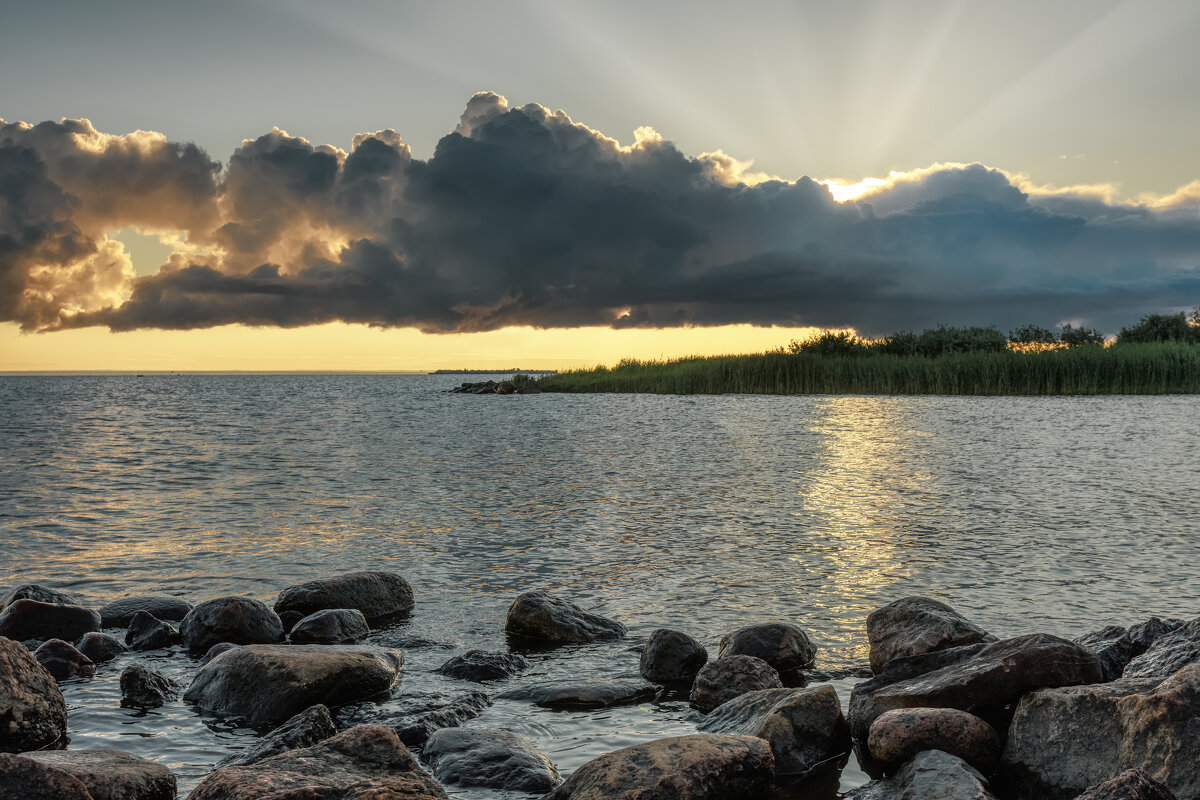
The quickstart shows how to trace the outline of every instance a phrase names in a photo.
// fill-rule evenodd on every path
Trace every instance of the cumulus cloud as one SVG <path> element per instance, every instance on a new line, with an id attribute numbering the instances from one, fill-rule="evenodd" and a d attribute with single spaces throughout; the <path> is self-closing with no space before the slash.
<path id="1" fill-rule="evenodd" d="M 1111 329 L 1147 312 L 1200 302 L 1200 196 L 1191 185 L 1167 197 L 1119 203 L 1110 187 L 1051 188 L 978 164 L 943 164 L 850 187 L 803 178 L 788 182 L 750 171 L 750 165 L 719 152 L 690 157 L 651 129 L 640 129 L 629 146 L 536 104 L 513 108 L 498 94 L 473 96 L 454 131 L 443 138 L 429 159 L 416 159 L 395 130 L 356 135 L 348 152 L 275 131 L 242 143 L 224 169 L 197 149 L 145 131 L 118 137 L 100 133 L 85 121 L 0 125 L 0 318 L 36 331 L 101 324 L 115 330 L 205 327 L 229 323 L 294 326 L 337 320 L 442 332 L 483 331 L 511 325 L 644 327 L 735 323 L 851 326 L 868 333 L 938 324 L 1016 324 L 1073 319 Z M 136 277 L 123 250 L 104 233 L 126 226 L 176 233 L 187 245 L 154 274 Z"/>

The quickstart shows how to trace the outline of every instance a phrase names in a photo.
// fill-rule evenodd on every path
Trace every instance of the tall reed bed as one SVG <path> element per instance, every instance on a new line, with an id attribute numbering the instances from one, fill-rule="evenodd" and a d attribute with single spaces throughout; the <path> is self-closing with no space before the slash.
<path id="1" fill-rule="evenodd" d="M 777 352 L 737 356 L 695 357 L 666 361 L 623 361 L 615 367 L 570 371 L 541 379 L 542 389 L 555 392 L 615 392 L 680 394 L 752 393 L 757 394 L 934 394 L 957 395 L 1067 395 L 1200 393 L 1200 346 L 1176 342 L 1078 347 L 1036 352 L 962 352 L 933 356 L 880 354 L 840 355 Z"/>

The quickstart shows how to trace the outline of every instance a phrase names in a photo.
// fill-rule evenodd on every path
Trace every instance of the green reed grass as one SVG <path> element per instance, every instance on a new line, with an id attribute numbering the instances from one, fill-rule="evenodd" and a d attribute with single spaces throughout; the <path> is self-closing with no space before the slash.
<path id="1" fill-rule="evenodd" d="M 932 357 L 874 353 L 855 355 L 774 352 L 752 355 L 685 358 L 667 361 L 623 361 L 616 366 L 564 372 L 538 381 L 544 390 L 556 392 L 618 392 L 674 394 L 931 394 L 954 395 L 1076 395 L 1200 393 L 1200 346 L 1178 342 L 1085 346 L 1036 352 L 957 352 Z"/>

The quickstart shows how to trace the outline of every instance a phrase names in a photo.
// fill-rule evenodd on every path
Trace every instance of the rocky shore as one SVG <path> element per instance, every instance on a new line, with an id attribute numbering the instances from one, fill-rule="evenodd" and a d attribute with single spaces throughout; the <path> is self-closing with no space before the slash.
<path id="1" fill-rule="evenodd" d="M 513 599 L 504 625 L 511 651 L 468 650 L 449 656 L 436 672 L 463 685 L 462 695 L 399 715 L 367 706 L 342 716 L 338 709 L 395 693 L 406 660 L 403 650 L 361 643 L 371 628 L 414 607 L 414 591 L 402 576 L 383 572 L 354 572 L 286 588 L 272 606 L 244 597 L 218 597 L 193 605 L 165 595 L 126 597 L 94 610 L 61 592 L 38 585 L 18 586 L 0 598 L 0 798 L 157 800 L 177 797 L 176 778 L 167 767 L 118 750 L 73 750 L 66 736 L 69 711 L 58 682 L 92 679 L 119 655 L 177 648 L 192 665 L 187 681 L 174 680 L 136 662 L 121 671 L 122 706 L 145 709 L 183 701 L 200 713 L 242 722 L 267 731 L 251 748 L 233 751 L 188 795 L 193 800 L 338 800 L 447 798 L 447 788 L 481 786 L 553 800 L 655 800 L 775 796 L 776 789 L 821 781 L 853 755 L 874 780 L 844 796 L 849 800 L 931 799 L 954 800 L 1200 800 L 1200 621 L 1150 619 L 1128 627 L 1106 627 L 1073 641 L 1037 632 L 1000 640 L 936 599 L 908 596 L 872 612 L 864 622 L 870 657 L 845 705 L 819 666 L 821 654 L 807 631 L 789 621 L 751 619 L 722 637 L 715 659 L 688 632 L 661 628 L 626 652 L 642 679 L 602 682 L 587 680 L 510 688 L 504 686 L 530 667 L 521 646 L 545 650 L 568 644 L 627 640 L 625 624 L 587 611 L 567 598 L 533 590 Z M 668 692 L 688 697 L 697 717 L 694 734 L 657 739 L 607 753 L 563 775 L 550 758 L 512 731 L 466 725 L 496 699 L 570 711 L 644 702 Z"/>

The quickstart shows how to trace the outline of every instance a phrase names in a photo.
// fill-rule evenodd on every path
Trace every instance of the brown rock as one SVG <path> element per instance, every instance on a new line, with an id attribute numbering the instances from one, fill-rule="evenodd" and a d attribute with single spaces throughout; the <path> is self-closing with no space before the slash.
<path id="1" fill-rule="evenodd" d="M 718 658 L 735 655 L 747 655 L 761 659 L 781 673 L 811 667 L 815 659 L 816 649 L 807 633 L 796 625 L 784 622 L 773 622 L 742 627 L 724 635 L 720 642 Z"/>
<path id="2" fill-rule="evenodd" d="M 659 629 L 652 632 L 640 656 L 639 666 L 641 675 L 647 680 L 663 684 L 681 683 L 694 681 L 696 675 L 708 660 L 707 652 L 701 644 L 688 634 L 670 629 Z"/>
<path id="3" fill-rule="evenodd" d="M 983 719 L 961 710 L 940 708 L 894 709 L 881 715 L 871 724 L 867 744 L 870 755 L 887 767 L 894 768 L 908 761 L 923 750 L 939 750 L 960 758 L 982 773 L 989 774 L 994 770 L 1000 756 L 1002 742 L 996 731 Z"/>
<path id="4" fill-rule="evenodd" d="M 59 639 L 50 639 L 36 649 L 33 655 L 50 673 L 55 679 L 60 681 L 76 677 L 91 677 L 96 671 L 95 663 L 85 655 L 68 643 Z"/>
<path id="5" fill-rule="evenodd" d="M 520 594 L 507 611 L 506 630 L 511 635 L 561 643 L 581 643 L 620 639 L 626 634 L 627 628 L 620 622 L 587 612 L 573 603 L 550 595 L 544 591 L 531 591 Z"/>
<path id="6" fill-rule="evenodd" d="M 67 773 L 25 757 L 0 753 L 0 798 L 15 800 L 95 800 L 81 781 Z"/>
<path id="7" fill-rule="evenodd" d="M 83 783 L 94 800 L 174 800 L 176 796 L 176 778 L 167 767 L 137 757 L 127 752 L 112 750 L 65 750 L 26 753 L 22 756 L 72 775 Z"/>
<path id="8" fill-rule="evenodd" d="M 215 644 L 226 642 L 237 644 L 268 644 L 278 642 L 283 638 L 282 625 L 276 613 L 259 601 L 244 597 L 228 596 L 203 602 L 192 609 L 180 623 L 179 630 L 183 645 L 193 653 L 205 652 Z"/>
<path id="9" fill-rule="evenodd" d="M 67 718 L 65 702 L 54 678 L 21 643 L 0 637 L 0 752 L 14 753 L 38 749 L 50 745 L 65 735 Z"/>
<path id="10" fill-rule="evenodd" d="M 757 690 L 782 688 L 781 678 L 775 669 L 760 659 L 744 655 L 734 655 L 707 663 L 698 673 L 690 692 L 690 701 L 701 713 L 706 713 L 742 694 Z"/>
<path id="11" fill-rule="evenodd" d="M 159 621 L 181 621 L 191 610 L 193 605 L 177 597 L 162 595 L 141 595 L 119 599 L 104 606 L 99 609 L 103 627 L 127 627 L 137 611 L 146 611 Z"/>
<path id="12" fill-rule="evenodd" d="M 413 606 L 414 598 L 410 584 L 399 574 L 380 571 L 360 571 L 312 581 L 286 588 L 279 595 L 274 607 L 276 612 L 297 611 L 305 615 L 326 609 L 357 609 L 369 620 L 406 612 Z"/>
<path id="13" fill-rule="evenodd" d="M 17 641 L 59 639 L 71 642 L 76 641 L 86 633 L 100 630 L 101 617 L 96 611 L 79 606 L 47 603 L 29 599 L 17 599 L 0 612 L 0 635 Z"/>
<path id="14" fill-rule="evenodd" d="M 870 665 L 877 675 L 887 662 L 897 657 L 910 656 L 971 644 L 996 640 L 992 636 L 968 621 L 949 606 L 934 599 L 914 596 L 900 599 L 871 613 L 867 619 L 867 630 L 870 647 Z"/>
<path id="15" fill-rule="evenodd" d="M 70 595 L 38 584 L 25 584 L 13 588 L 2 597 L 0 597 L 0 611 L 15 601 L 21 599 L 30 599 L 45 603 L 64 605 L 79 605 L 78 599 Z"/>
<path id="16" fill-rule="evenodd" d="M 1175 795 L 1166 786 L 1154 780 L 1141 769 L 1131 769 L 1121 773 L 1109 780 L 1090 788 L 1087 792 L 1078 796 L 1077 800 L 1177 800 Z"/>
<path id="17" fill-rule="evenodd" d="M 845 800 L 997 800 L 984 776 L 964 761 L 939 749 L 920 752 L 888 779 L 874 781 L 845 795 Z"/>

